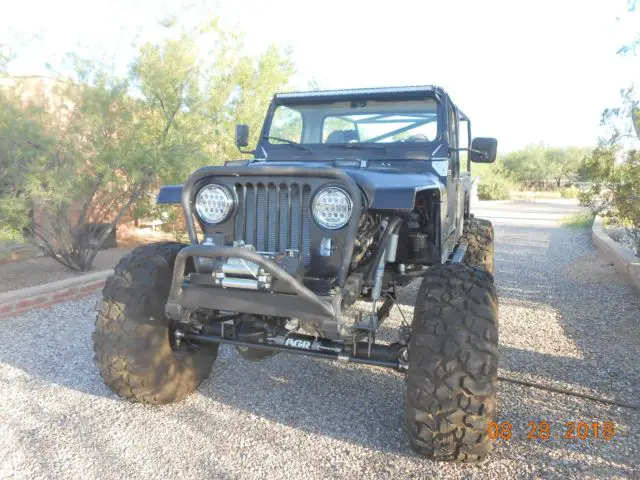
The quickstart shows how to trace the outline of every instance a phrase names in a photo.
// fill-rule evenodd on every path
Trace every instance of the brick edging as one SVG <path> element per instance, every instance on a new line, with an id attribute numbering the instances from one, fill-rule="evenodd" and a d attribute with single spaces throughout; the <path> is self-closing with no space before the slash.
<path id="1" fill-rule="evenodd" d="M 47 308 L 56 304 L 85 297 L 95 292 L 103 287 L 108 276 L 112 274 L 112 269 L 92 273 L 46 284 L 3 293 L 0 294 L 0 318 L 18 315 L 33 309 Z"/>
<path id="2" fill-rule="evenodd" d="M 628 276 L 636 287 L 640 290 L 640 260 L 629 249 L 615 241 L 604 232 L 602 228 L 602 218 L 596 215 L 592 227 L 592 239 L 600 253 L 612 261 L 620 272 Z"/>

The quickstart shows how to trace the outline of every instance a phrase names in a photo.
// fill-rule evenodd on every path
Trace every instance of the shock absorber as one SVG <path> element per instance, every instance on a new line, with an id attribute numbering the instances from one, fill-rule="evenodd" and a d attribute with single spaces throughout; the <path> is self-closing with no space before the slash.
<path id="1" fill-rule="evenodd" d="M 374 302 L 374 312 L 375 310 L 375 302 L 380 299 L 384 274 L 385 264 L 395 262 L 399 235 L 396 233 L 391 233 L 386 247 L 380 258 L 376 270 L 374 278 L 374 284 L 372 290 L 371 297 Z"/>

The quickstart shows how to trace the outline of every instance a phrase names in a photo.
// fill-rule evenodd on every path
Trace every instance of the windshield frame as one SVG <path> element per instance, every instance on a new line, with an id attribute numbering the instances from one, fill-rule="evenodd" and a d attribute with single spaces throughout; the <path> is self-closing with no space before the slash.
<path id="1" fill-rule="evenodd" d="M 376 147 L 384 147 L 385 153 L 377 152 L 372 149 L 370 153 L 377 157 L 404 157 L 407 150 L 427 152 L 432 151 L 435 144 L 441 143 L 446 137 L 446 101 L 434 92 L 422 92 L 414 95 L 397 95 L 373 96 L 369 98 L 360 98 L 356 100 L 374 100 L 392 103 L 395 101 L 399 103 L 412 100 L 417 101 L 435 101 L 437 118 L 436 123 L 437 129 L 435 138 L 427 141 L 373 142 L 367 141 L 353 142 L 349 144 Z M 267 159 L 273 155 L 280 159 L 290 156 L 294 153 L 291 148 L 286 148 L 284 144 L 270 142 L 265 137 L 269 136 L 276 109 L 281 106 L 292 108 L 296 106 L 307 105 L 320 105 L 352 100 L 348 97 L 338 99 L 312 98 L 279 99 L 275 96 L 268 109 L 256 148 L 256 154 Z M 335 158 L 340 149 L 334 147 L 345 144 L 337 143 L 299 143 L 312 150 L 313 157 L 320 158 Z M 323 126 L 326 118 L 334 115 L 327 112 L 322 121 Z M 351 152 L 359 152 L 361 157 L 365 149 L 355 150 Z M 339 156 L 349 157 L 353 155 L 346 154 Z"/>

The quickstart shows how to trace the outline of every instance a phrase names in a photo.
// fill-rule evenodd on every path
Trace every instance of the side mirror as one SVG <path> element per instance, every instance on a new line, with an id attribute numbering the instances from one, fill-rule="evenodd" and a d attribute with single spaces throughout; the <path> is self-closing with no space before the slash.
<path id="1" fill-rule="evenodd" d="M 486 137 L 478 137 L 473 139 L 469 153 L 470 153 L 470 161 L 478 163 L 492 163 L 496 160 L 497 152 L 497 139 Z"/>
<path id="2" fill-rule="evenodd" d="M 236 124 L 235 142 L 238 149 L 240 149 L 243 147 L 247 147 L 249 143 L 249 126 L 244 124 Z"/>

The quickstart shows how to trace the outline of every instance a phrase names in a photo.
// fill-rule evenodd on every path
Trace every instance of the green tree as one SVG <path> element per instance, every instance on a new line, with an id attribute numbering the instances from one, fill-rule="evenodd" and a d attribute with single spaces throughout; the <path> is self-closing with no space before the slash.
<path id="1" fill-rule="evenodd" d="M 543 162 L 544 172 L 546 176 L 545 181 L 549 178 L 552 178 L 555 184 L 556 188 L 560 188 L 563 179 L 565 175 L 564 168 L 566 161 L 567 153 L 565 149 L 557 148 L 546 148 L 543 153 Z"/>
<path id="2" fill-rule="evenodd" d="M 592 182 L 590 189 L 580 195 L 581 203 L 591 207 L 594 212 L 614 218 L 621 224 L 626 227 L 629 234 L 634 239 L 636 254 L 640 256 L 640 152 L 625 145 L 625 139 L 635 136 L 634 122 L 639 121 L 631 114 L 637 107 L 637 102 L 633 99 L 631 90 L 625 90 L 622 95 L 622 103 L 620 107 L 606 110 L 603 114 L 602 123 L 609 131 L 609 135 L 601 138 L 597 147 L 592 154 L 583 160 L 580 169 L 580 174 Z"/>
<path id="3" fill-rule="evenodd" d="M 232 127 L 236 122 L 251 124 L 255 140 L 272 92 L 285 88 L 293 71 L 289 54 L 269 46 L 257 59 L 241 55 L 241 36 L 223 31 L 214 20 L 194 30 L 182 31 L 160 43 L 142 45 L 128 75 L 120 78 L 102 63 L 70 55 L 75 73 L 68 78 L 57 78 L 52 95 L 62 103 L 54 108 L 46 102 L 25 104 L 16 89 L 2 91 L 0 121 L 0 153 L 4 175 L 0 190 L 0 215 L 13 230 L 28 226 L 26 211 L 34 208 L 37 220 L 31 227 L 34 240 L 45 253 L 70 269 L 84 271 L 90 269 L 97 252 L 117 223 L 132 210 L 139 213 L 149 211 L 151 193 L 161 183 L 181 182 L 198 166 L 220 163 L 236 154 Z M 106 224 L 106 228 L 94 228 L 97 223 Z"/>
<path id="4" fill-rule="evenodd" d="M 583 160 L 580 171 L 582 175 L 593 182 L 592 187 L 581 195 L 581 202 L 601 214 L 615 217 L 617 221 L 626 227 L 629 234 L 634 239 L 636 254 L 640 257 L 640 152 L 635 148 L 631 148 L 630 144 L 636 145 L 640 137 L 640 113 L 639 102 L 636 97 L 634 88 L 630 87 L 621 91 L 622 100 L 619 106 L 603 111 L 601 123 L 609 133 L 599 139 L 598 146 L 591 155 Z M 618 50 L 618 54 L 624 55 L 635 51 L 636 46 L 640 44 L 640 34 L 635 39 Z M 636 7 L 636 0 L 628 0 L 629 11 L 634 11 Z"/>
<path id="5" fill-rule="evenodd" d="M 511 178 L 521 184 L 524 188 L 533 189 L 543 189 L 552 186 L 559 189 L 564 181 L 574 181 L 577 176 L 580 162 L 589 152 L 590 148 L 576 147 L 557 148 L 547 146 L 543 144 L 531 144 L 520 150 L 511 152 L 504 156 L 504 169 Z"/>
<path id="6" fill-rule="evenodd" d="M 566 154 L 562 168 L 562 172 L 565 178 L 570 182 L 578 181 L 580 169 L 582 161 L 592 153 L 593 148 L 587 147 L 581 147 L 571 146 L 566 149 Z"/>
<path id="7" fill-rule="evenodd" d="M 545 147 L 541 144 L 535 145 L 527 145 L 524 149 L 508 153 L 504 158 L 504 168 L 513 179 L 520 183 L 526 188 L 541 188 L 549 177 L 549 173 L 547 169 L 549 158 L 545 156 Z"/>
<path id="8" fill-rule="evenodd" d="M 0 78 L 0 128 L 0 240 L 18 241 L 22 239 L 23 231 L 31 227 L 31 214 L 32 206 L 28 192 L 29 174 L 33 166 L 41 163 L 52 140 L 45 131 L 45 121 L 40 107 L 33 103 L 42 99 L 33 94 L 31 102 L 24 101 L 24 89 L 22 84 L 7 78 Z"/>

